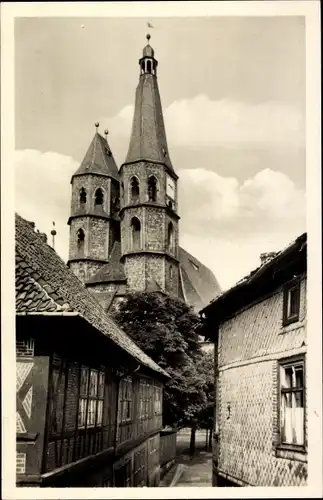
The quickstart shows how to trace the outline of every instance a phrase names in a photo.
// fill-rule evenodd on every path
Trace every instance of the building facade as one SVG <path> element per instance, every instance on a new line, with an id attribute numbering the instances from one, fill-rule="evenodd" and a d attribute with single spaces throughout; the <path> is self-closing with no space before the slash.
<path id="1" fill-rule="evenodd" d="M 231 289 L 221 295 L 202 311 L 204 334 L 215 343 L 216 388 L 215 431 L 213 466 L 213 484 L 219 486 L 306 486 L 307 473 L 306 347 L 306 233 L 285 250 L 271 256 L 255 271 Z"/>
<path id="2" fill-rule="evenodd" d="M 69 220 L 70 230 L 69 267 L 94 295 L 108 312 L 128 291 L 161 291 L 183 299 L 197 311 L 207 304 L 220 290 L 219 284 L 211 271 L 195 258 L 179 246 L 179 228 L 178 177 L 171 162 L 165 129 L 157 76 L 158 62 L 149 41 L 151 35 L 147 35 L 147 43 L 139 60 L 139 80 L 136 91 L 134 115 L 128 153 L 119 170 L 107 141 L 107 130 L 105 138 L 98 132 L 98 126 L 91 144 L 79 168 L 71 178 L 72 189 L 71 212 Z"/>
<path id="3" fill-rule="evenodd" d="M 17 445 L 16 468 L 18 486 L 80 487 L 87 486 L 125 487 L 136 486 L 158 486 L 160 475 L 160 434 L 162 427 L 163 385 L 169 378 L 168 374 L 139 349 L 135 343 L 121 330 L 103 310 L 93 295 L 89 293 L 51 247 L 47 245 L 44 235 L 35 232 L 32 224 L 16 215 L 16 388 L 17 406 L 16 419 Z"/>

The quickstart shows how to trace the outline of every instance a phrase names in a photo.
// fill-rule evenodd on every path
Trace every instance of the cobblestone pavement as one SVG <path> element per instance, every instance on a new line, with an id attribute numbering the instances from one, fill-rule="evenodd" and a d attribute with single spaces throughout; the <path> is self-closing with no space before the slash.
<path id="1" fill-rule="evenodd" d="M 205 451 L 205 432 L 201 432 L 196 434 L 196 452 L 191 456 L 189 452 L 189 443 L 190 435 L 188 434 L 179 435 L 177 441 L 177 451 L 176 464 L 182 464 L 183 470 L 175 486 L 178 487 L 186 487 L 190 486 L 195 487 L 208 487 L 212 486 L 212 454 L 211 450 Z"/>

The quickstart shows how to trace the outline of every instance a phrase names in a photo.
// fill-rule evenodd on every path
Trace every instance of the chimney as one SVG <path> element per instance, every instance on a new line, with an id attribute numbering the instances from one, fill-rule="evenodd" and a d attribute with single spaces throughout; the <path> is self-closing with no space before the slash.
<path id="1" fill-rule="evenodd" d="M 267 252 L 265 253 L 261 253 L 260 256 L 261 265 L 263 265 L 276 256 L 277 252 Z"/>

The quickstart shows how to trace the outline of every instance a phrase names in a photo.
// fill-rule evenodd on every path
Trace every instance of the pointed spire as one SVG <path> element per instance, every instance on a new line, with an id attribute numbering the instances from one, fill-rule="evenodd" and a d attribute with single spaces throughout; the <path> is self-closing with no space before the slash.
<path id="1" fill-rule="evenodd" d="M 119 174 L 118 169 L 107 140 L 108 130 L 104 131 L 106 137 L 101 136 L 98 131 L 99 126 L 99 122 L 95 122 L 96 131 L 93 139 L 78 170 L 74 174 L 73 176 L 91 173 L 107 176 L 119 181 Z"/>
<path id="2" fill-rule="evenodd" d="M 154 56 L 154 51 L 150 45 L 150 35 L 146 34 L 148 43 L 143 50 L 143 55 L 139 62 L 141 72 L 136 92 L 135 107 L 129 148 L 125 163 L 130 163 L 142 160 L 161 163 L 165 165 L 171 173 L 177 177 L 174 171 L 169 155 L 160 96 L 158 87 L 157 76 L 157 68 L 158 62 Z"/>

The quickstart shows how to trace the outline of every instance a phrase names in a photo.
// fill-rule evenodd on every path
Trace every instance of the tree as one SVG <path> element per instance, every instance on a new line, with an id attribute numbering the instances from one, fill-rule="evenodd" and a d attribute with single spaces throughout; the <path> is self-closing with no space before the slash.
<path id="1" fill-rule="evenodd" d="M 206 405 L 207 401 L 205 391 L 205 374 L 197 370 L 198 362 L 202 354 L 195 329 L 200 319 L 185 302 L 179 299 L 160 293 L 153 292 L 149 293 L 135 292 L 127 295 L 124 301 L 120 303 L 119 309 L 114 312 L 114 319 L 137 344 L 141 349 L 170 374 L 171 378 L 165 387 L 164 396 L 164 425 L 179 427 L 196 425 L 198 415 Z"/>

